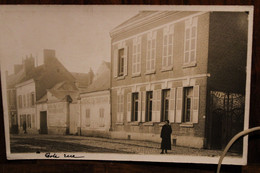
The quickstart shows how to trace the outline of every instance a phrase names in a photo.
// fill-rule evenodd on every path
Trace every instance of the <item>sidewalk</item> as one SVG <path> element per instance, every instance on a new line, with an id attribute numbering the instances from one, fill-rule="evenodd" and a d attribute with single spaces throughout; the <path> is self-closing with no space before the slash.
<path id="1" fill-rule="evenodd" d="M 55 143 L 59 142 L 64 145 L 58 146 L 61 147 L 66 146 L 66 151 L 70 151 L 74 152 L 79 150 L 75 150 L 75 147 L 80 146 L 84 146 L 87 150 L 82 149 L 82 152 L 100 152 L 104 153 L 105 152 L 121 153 L 144 154 L 160 154 L 161 150 L 160 147 L 160 143 L 151 142 L 145 141 L 125 140 L 119 139 L 112 139 L 92 137 L 78 136 L 72 136 L 50 135 L 11 135 L 11 147 L 20 145 L 16 143 L 22 140 L 28 142 L 31 138 L 35 141 L 45 141 L 49 143 Z M 168 154 L 181 155 L 199 156 L 203 156 L 216 157 L 221 155 L 223 151 L 217 150 L 212 150 L 192 148 L 176 146 L 172 146 L 172 150 L 168 151 Z M 36 143 L 37 142 L 32 142 L 26 145 L 31 145 L 30 147 L 34 147 L 43 148 L 37 145 L 42 145 L 42 142 Z M 239 155 L 235 153 L 228 153 L 229 156 L 239 157 Z M 61 149 L 63 148 L 58 148 Z"/>

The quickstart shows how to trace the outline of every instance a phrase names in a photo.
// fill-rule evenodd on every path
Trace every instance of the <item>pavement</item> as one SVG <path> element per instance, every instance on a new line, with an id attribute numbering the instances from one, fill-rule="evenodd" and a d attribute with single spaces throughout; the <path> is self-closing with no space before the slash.
<path id="1" fill-rule="evenodd" d="M 119 153 L 128 154 L 126 153 L 135 154 L 160 154 L 161 150 L 160 147 L 160 143 L 144 141 L 113 139 L 81 136 L 59 135 L 34 135 L 24 134 L 22 135 L 11 135 L 10 138 L 11 153 L 17 153 L 40 152 L 75 152 L 98 153 Z M 203 156 L 216 157 L 222 155 L 222 150 L 215 150 L 201 149 L 185 147 L 176 146 L 172 146 L 172 150 L 168 150 L 168 155 L 180 155 L 199 156 Z M 229 153 L 226 155 L 237 157 L 241 157 L 241 155 L 234 153 Z"/>

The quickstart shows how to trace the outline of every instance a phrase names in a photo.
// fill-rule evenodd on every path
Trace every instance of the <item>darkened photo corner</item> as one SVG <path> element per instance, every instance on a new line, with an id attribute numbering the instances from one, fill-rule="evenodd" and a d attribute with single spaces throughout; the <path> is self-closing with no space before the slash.
<path id="1" fill-rule="evenodd" d="M 30 153 L 38 155 L 44 153 L 43 158 L 87 158 L 86 154 L 102 153 L 107 154 L 120 154 L 118 158 L 133 154 L 144 156 L 149 155 L 161 157 L 167 157 L 184 156 L 183 163 L 186 156 L 203 157 L 213 159 L 217 159 L 231 138 L 248 126 L 248 114 L 245 110 L 247 103 L 246 98 L 250 96 L 245 90 L 249 86 L 247 76 L 251 67 L 248 55 L 249 29 L 249 12 L 239 11 L 203 11 L 163 10 L 136 9 L 132 8 L 121 15 L 120 11 L 110 7 L 83 7 L 77 10 L 71 6 L 71 13 L 63 13 L 68 11 L 69 7 L 62 8 L 48 7 L 43 6 L 34 11 L 29 7 L 18 7 L 21 11 L 10 8 L 0 8 L 3 14 L 1 18 L 5 20 L 7 27 L 4 27 L 4 39 L 11 36 L 11 40 L 0 44 L 4 51 L 1 64 L 6 82 L 1 85 L 5 88 L 7 105 L 8 115 L 5 115 L 8 120 L 9 124 L 5 124 L 9 130 L 10 155 L 15 159 L 15 154 L 24 153 L 26 157 L 30 157 Z M 231 159 L 243 158 L 243 148 L 246 144 L 241 137 L 231 148 L 227 154 Z M 13 50 L 7 49 L 9 45 L 18 46 Z M 44 10 L 51 11 L 45 15 Z M 78 153 L 76 154 L 59 154 L 61 153 Z"/>

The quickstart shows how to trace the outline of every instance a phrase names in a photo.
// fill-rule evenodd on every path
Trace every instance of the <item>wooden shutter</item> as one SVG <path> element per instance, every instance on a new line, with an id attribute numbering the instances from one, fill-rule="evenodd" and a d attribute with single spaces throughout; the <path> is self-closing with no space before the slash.
<path id="1" fill-rule="evenodd" d="M 193 113 L 192 122 L 194 123 L 198 123 L 199 107 L 199 87 L 197 84 L 195 87 L 194 85 L 193 92 Z"/>
<path id="2" fill-rule="evenodd" d="M 177 123 L 181 123 L 182 119 L 182 114 L 183 98 L 183 89 L 182 87 L 178 87 L 177 90 L 177 97 L 176 104 L 177 102 L 176 109 L 176 121 Z"/>
<path id="3" fill-rule="evenodd" d="M 144 90 L 142 93 L 142 113 L 141 118 L 142 116 L 141 121 L 144 122 L 145 122 L 145 112 L 146 106 L 145 108 L 146 104 L 145 105 L 146 101 L 146 93 Z"/>
<path id="4" fill-rule="evenodd" d="M 176 89 L 174 88 L 173 87 L 170 91 L 170 99 L 169 104 L 170 102 L 169 113 L 169 120 L 170 122 L 174 122 L 175 120 L 175 108 L 176 104 L 175 101 Z"/>
<path id="5" fill-rule="evenodd" d="M 157 93 L 155 89 L 153 92 L 152 110 L 152 121 L 155 122 L 156 122 L 156 118 L 157 110 L 156 112 L 157 98 Z"/>
<path id="6" fill-rule="evenodd" d="M 113 71 L 114 77 L 117 77 L 118 73 L 118 49 L 115 49 L 113 53 L 114 53 L 113 55 L 114 57 L 114 59 L 113 64 L 114 62 L 113 67 Z"/>
<path id="7" fill-rule="evenodd" d="M 142 118 L 141 116 L 142 110 L 141 106 L 142 108 L 142 92 L 138 92 L 138 117 L 137 121 L 140 122 L 141 122 Z"/>
<path id="8" fill-rule="evenodd" d="M 127 74 L 128 68 L 127 70 L 128 64 L 127 65 L 128 62 L 128 48 L 126 45 L 124 48 L 124 76 L 128 75 Z"/>
<path id="9" fill-rule="evenodd" d="M 138 37 L 137 39 L 137 43 L 136 50 L 137 48 L 136 53 L 137 53 L 136 56 L 136 73 L 139 74 L 141 73 L 141 37 Z"/>
<path id="10" fill-rule="evenodd" d="M 160 118 L 161 106 L 161 90 L 159 89 L 157 90 L 154 91 L 155 96 L 154 94 L 153 105 L 153 111 L 154 109 L 152 116 L 153 114 L 153 118 L 152 118 L 154 122 L 160 122 Z"/>
<path id="11" fill-rule="evenodd" d="M 130 122 L 131 122 L 131 93 L 128 93 L 127 96 L 127 121 Z"/>

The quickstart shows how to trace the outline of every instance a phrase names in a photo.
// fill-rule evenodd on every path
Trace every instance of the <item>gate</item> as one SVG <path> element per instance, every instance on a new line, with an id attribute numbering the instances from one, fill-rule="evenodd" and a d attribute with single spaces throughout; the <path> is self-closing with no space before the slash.
<path id="1" fill-rule="evenodd" d="M 215 149 L 224 149 L 227 144 L 232 138 L 234 136 L 238 133 L 243 130 L 244 118 L 245 97 L 241 94 L 232 93 L 216 91 L 210 91 L 210 109 L 209 113 L 210 113 L 211 120 L 210 124 L 211 124 L 210 144 L 210 148 Z M 230 151 L 241 153 L 242 152 L 243 142 L 242 138 L 235 142 L 234 144 L 230 149 Z"/>

